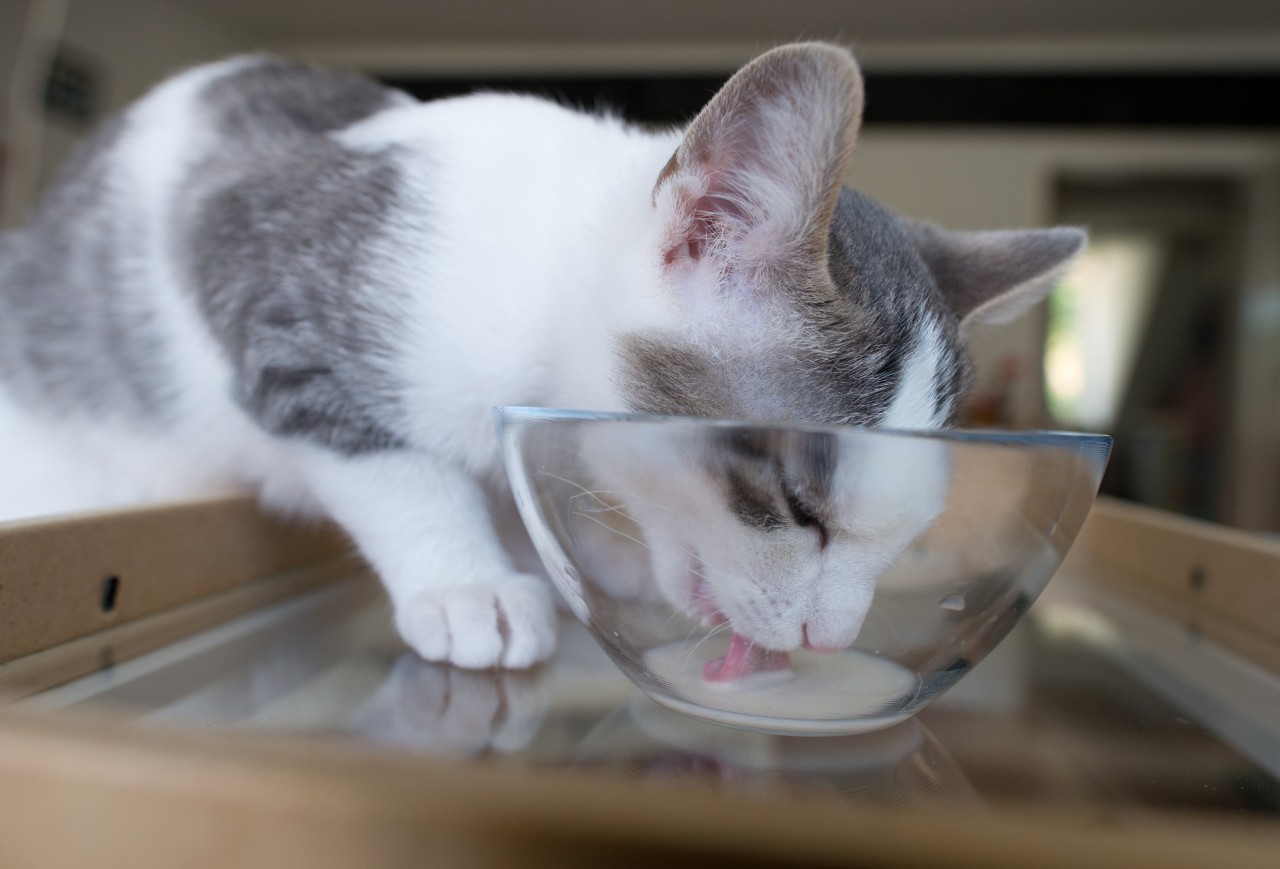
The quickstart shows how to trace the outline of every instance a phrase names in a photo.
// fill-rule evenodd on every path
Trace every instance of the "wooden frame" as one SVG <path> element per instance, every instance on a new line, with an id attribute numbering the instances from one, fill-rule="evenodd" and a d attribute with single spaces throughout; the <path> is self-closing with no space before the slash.
<path id="1" fill-rule="evenodd" d="M 0 707 L 0 866 L 314 866 L 571 866 L 609 863 L 690 865 L 731 860 L 752 865 L 975 866 L 1271 866 L 1280 848 L 1280 830 L 1273 824 L 1214 821 L 1174 814 L 1108 812 L 1104 815 L 1004 810 L 984 815 L 851 804 L 838 795 L 794 797 L 723 792 L 686 782 L 640 783 L 600 773 L 534 770 L 436 761 L 347 742 L 291 739 L 261 733 L 192 731 L 131 725 L 117 720 Z M 4 626 L 43 619 L 69 647 L 179 614 L 194 601 L 262 601 L 249 592 L 269 586 L 288 594 L 295 567 L 343 558 L 346 544 L 329 530 L 294 530 L 257 516 L 250 503 L 233 499 L 54 522 L 0 527 L 0 617 Z M 1099 503 L 1069 561 L 1171 609 L 1193 611 L 1217 629 L 1245 629 L 1255 653 L 1276 645 L 1274 596 L 1280 588 L 1280 546 L 1108 500 Z M 144 589 L 214 558 L 219 565 L 165 599 L 157 588 L 121 604 L 109 619 L 94 611 L 105 568 Z M 33 648 L 33 632 L 0 637 L 10 654 Z M 54 589 L 49 559 L 70 573 L 71 590 Z M 32 664 L 29 654 L 0 666 L 0 682 Z M 59 608 L 69 603 L 77 612 L 64 620 Z"/>
<path id="2" fill-rule="evenodd" d="M 1086 572 L 1093 580 L 1116 588 L 1186 624 L 1189 629 L 1280 674 L 1280 541 L 1118 500 L 1101 497 L 1096 504 L 1062 569 Z"/>
<path id="3" fill-rule="evenodd" d="M 207 499 L 163 506 L 80 515 L 63 519 L 44 519 L 0 525 L 0 664 L 254 580 L 343 554 L 350 546 L 336 530 L 325 524 L 296 525 L 263 516 L 248 496 Z"/>
<path id="4" fill-rule="evenodd" d="M 24 696 L 91 672 L 338 576 L 354 557 L 348 538 L 328 524 L 295 525 L 262 515 L 251 497 L 241 496 L 0 525 L 0 700 Z M 333 562 L 335 569 L 316 569 Z"/>

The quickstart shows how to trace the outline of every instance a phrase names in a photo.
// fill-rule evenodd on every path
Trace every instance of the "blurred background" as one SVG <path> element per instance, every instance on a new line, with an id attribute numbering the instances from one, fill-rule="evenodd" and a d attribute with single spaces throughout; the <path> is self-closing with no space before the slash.
<path id="1" fill-rule="evenodd" d="M 1015 324 L 980 331 L 973 343 L 980 379 L 967 413 L 969 424 L 1099 430 L 1114 434 L 1118 445 L 1103 489 L 1118 496 L 1259 532 L 1280 533 L 1280 4 L 1272 0 L 1045 0 L 895 0 L 755 2 L 751 0 L 527 0 L 308 0 L 0 0 L 0 226 L 15 223 L 70 148 L 92 125 L 179 68 L 232 53 L 261 50 L 366 71 L 427 98 L 486 86 L 536 91 L 588 108 L 608 106 L 640 122 L 667 125 L 687 120 L 735 68 L 765 48 L 798 38 L 832 39 L 854 47 L 867 73 L 867 119 L 848 181 L 901 213 L 963 230 L 1073 223 L 1091 229 L 1092 246 L 1051 299 Z"/>

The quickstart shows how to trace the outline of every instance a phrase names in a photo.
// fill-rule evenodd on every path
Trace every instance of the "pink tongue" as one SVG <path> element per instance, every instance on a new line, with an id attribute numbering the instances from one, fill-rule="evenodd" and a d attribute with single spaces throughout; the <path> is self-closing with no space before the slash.
<path id="1" fill-rule="evenodd" d="M 726 655 L 722 658 L 711 660 L 704 666 L 703 675 L 705 680 L 713 682 L 731 682 L 759 672 L 767 672 L 787 669 L 791 666 L 788 653 L 755 647 L 745 638 L 735 632 L 731 638 Z"/>

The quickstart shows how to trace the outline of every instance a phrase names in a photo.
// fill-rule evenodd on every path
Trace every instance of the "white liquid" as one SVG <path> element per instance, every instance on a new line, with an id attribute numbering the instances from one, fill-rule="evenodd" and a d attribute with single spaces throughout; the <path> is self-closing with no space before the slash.
<path id="1" fill-rule="evenodd" d="M 725 725 L 788 733 L 852 733 L 883 728 L 910 716 L 905 714 L 880 711 L 898 706 L 918 692 L 919 680 L 917 674 L 889 660 L 854 650 L 831 654 L 792 653 L 791 670 L 763 672 L 728 683 L 709 682 L 702 677 L 704 664 L 720 655 L 694 640 L 657 646 L 644 653 L 644 665 L 655 678 L 674 686 L 677 696 L 654 692 L 654 699 L 674 709 Z"/>

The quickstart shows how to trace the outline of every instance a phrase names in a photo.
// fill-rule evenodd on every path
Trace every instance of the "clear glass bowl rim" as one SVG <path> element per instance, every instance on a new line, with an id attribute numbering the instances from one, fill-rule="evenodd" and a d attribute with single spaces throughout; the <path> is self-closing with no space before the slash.
<path id="1" fill-rule="evenodd" d="M 824 433 L 847 432 L 880 437 L 884 436 L 916 438 L 961 443 L 980 443 L 1065 448 L 1080 451 L 1104 450 L 1108 455 L 1114 441 L 1110 435 L 1098 433 L 1050 430 L 963 429 L 919 430 L 868 427 L 848 424 L 822 425 L 780 421 L 761 421 L 587 410 L 535 406 L 501 405 L 492 409 L 501 427 L 514 422 L 622 422 L 676 423 L 710 429 L 745 430 L 769 429 L 805 433 Z"/>

